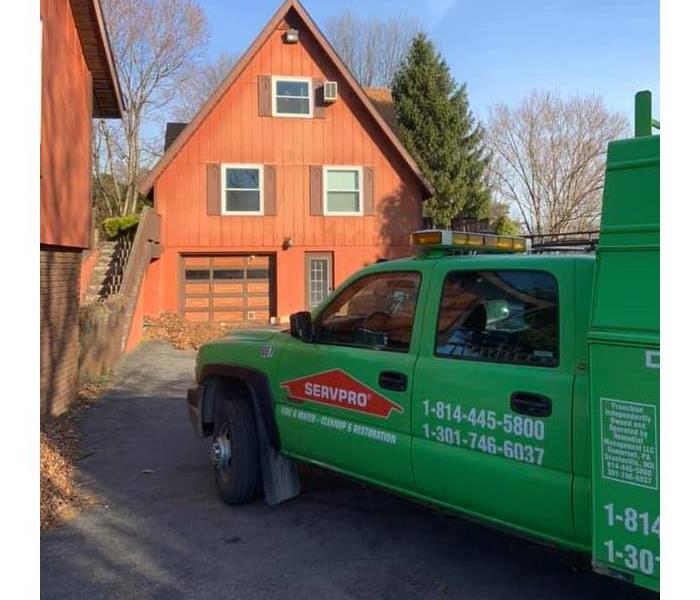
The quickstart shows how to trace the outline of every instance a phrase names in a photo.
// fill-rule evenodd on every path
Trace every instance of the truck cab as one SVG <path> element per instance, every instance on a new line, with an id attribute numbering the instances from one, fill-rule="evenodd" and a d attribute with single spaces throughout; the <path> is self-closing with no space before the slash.
<path id="1" fill-rule="evenodd" d="M 529 534 L 581 548 L 590 544 L 590 463 L 586 371 L 587 327 L 594 259 L 582 256 L 443 255 L 435 251 L 431 256 L 380 264 L 353 276 L 313 317 L 313 339 L 305 340 L 291 335 L 280 348 L 275 380 L 275 414 L 283 449 L 288 455 L 340 471 L 500 525 L 517 528 Z"/>

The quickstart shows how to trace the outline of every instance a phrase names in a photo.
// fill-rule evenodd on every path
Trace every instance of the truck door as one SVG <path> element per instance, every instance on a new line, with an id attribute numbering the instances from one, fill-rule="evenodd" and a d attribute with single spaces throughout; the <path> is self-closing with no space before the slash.
<path id="1" fill-rule="evenodd" d="M 418 491 L 476 515 L 551 538 L 570 539 L 572 535 L 571 490 L 571 432 L 573 313 L 569 315 L 563 301 L 573 293 L 573 264 L 551 261 L 552 269 L 456 268 L 455 263 L 446 261 L 437 266 L 430 295 L 438 300 L 427 310 L 421 346 L 414 377 L 412 430 L 414 435 L 413 457 L 415 481 Z M 481 265 L 499 265 L 496 260 L 473 259 Z M 541 264 L 522 257 L 523 265 Z"/>
<path id="2" fill-rule="evenodd" d="M 283 348 L 279 363 L 277 417 L 283 449 L 296 456 L 401 487 L 412 485 L 410 446 L 411 441 L 410 400 L 417 345 L 414 331 L 421 274 L 413 271 L 386 271 L 363 276 L 346 286 L 314 319 L 315 338 L 311 343 L 292 338 Z"/>

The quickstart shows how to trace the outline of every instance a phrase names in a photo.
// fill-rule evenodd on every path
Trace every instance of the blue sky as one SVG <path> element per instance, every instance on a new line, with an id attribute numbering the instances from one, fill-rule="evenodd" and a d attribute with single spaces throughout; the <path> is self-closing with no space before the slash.
<path id="1" fill-rule="evenodd" d="M 485 118 L 489 107 L 498 102 L 514 103 L 535 87 L 569 94 L 594 92 L 602 95 L 607 105 L 632 117 L 634 91 L 650 88 L 654 96 L 654 113 L 658 116 L 659 96 L 659 1 L 654 0 L 442 0 L 306 0 L 302 2 L 321 29 L 329 17 L 350 10 L 362 15 L 380 18 L 398 15 L 417 16 L 448 63 L 456 80 L 466 83 L 472 109 L 479 118 Z M 212 36 L 210 51 L 214 56 L 220 52 L 239 53 L 244 51 L 280 4 L 280 0 L 250 0 L 246 2 L 219 0 L 200 0 L 209 18 Z"/>

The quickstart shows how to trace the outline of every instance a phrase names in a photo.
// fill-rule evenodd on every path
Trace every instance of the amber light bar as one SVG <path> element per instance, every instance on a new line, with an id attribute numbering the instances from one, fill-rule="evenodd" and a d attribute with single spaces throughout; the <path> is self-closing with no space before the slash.
<path id="1" fill-rule="evenodd" d="M 527 244 L 525 239 L 520 237 L 491 234 L 461 232 L 445 230 L 422 230 L 411 233 L 411 244 L 416 247 L 429 248 L 438 248 L 462 250 L 470 250 L 486 252 L 498 252 L 515 253 L 527 251 Z"/>

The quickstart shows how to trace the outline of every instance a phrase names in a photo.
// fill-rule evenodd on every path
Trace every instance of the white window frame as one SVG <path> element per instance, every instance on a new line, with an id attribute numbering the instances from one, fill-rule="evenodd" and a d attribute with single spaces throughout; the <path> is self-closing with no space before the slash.
<path id="1" fill-rule="evenodd" d="M 223 163 L 221 166 L 221 214 L 232 216 L 257 216 L 264 215 L 264 166 L 260 164 L 251 164 Z M 226 191 L 230 189 L 236 189 L 244 191 L 252 191 L 256 188 L 226 188 L 226 175 L 227 169 L 257 169 L 259 173 L 259 211 L 228 211 L 226 208 Z"/>
<path id="2" fill-rule="evenodd" d="M 323 216 L 363 216 L 364 212 L 363 191 L 364 179 L 362 166 L 352 165 L 323 165 L 323 184 L 322 188 L 323 204 Z M 346 171 L 354 171 L 358 173 L 358 177 L 359 207 L 358 211 L 328 211 L 328 191 L 351 191 L 349 190 L 329 190 L 327 185 L 328 171 L 337 171 L 335 170 Z"/>
<path id="3" fill-rule="evenodd" d="M 280 76 L 272 76 L 271 81 L 271 101 L 272 115 L 276 117 L 295 118 L 313 118 L 314 110 L 314 91 L 312 78 L 308 77 Z M 292 113 L 278 112 L 276 100 L 277 98 L 276 89 L 278 81 L 306 82 L 308 84 L 309 96 L 309 113 Z"/>

